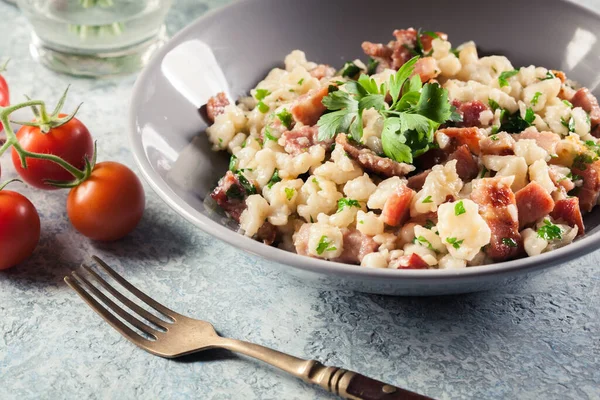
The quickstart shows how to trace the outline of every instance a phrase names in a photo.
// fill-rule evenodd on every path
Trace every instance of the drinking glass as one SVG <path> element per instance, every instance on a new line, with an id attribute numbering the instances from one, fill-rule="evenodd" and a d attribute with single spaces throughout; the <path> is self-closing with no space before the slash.
<path id="1" fill-rule="evenodd" d="M 146 64 L 153 52 L 166 41 L 166 33 L 164 20 L 173 0 L 16 0 L 33 27 L 30 49 L 33 57 L 51 69 L 73 75 L 95 77 L 125 74 L 139 70 Z"/>

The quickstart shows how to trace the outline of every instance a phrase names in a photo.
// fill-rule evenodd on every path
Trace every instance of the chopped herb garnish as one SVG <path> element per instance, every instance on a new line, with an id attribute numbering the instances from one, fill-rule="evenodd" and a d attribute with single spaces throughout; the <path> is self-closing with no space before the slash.
<path id="1" fill-rule="evenodd" d="M 230 159 L 229 166 L 229 170 L 233 172 L 235 172 L 237 163 L 237 156 L 233 155 L 232 154 Z"/>
<path id="2" fill-rule="evenodd" d="M 411 78 L 418 56 L 406 62 L 386 83 L 380 85 L 367 75 L 363 74 L 357 80 L 344 83 L 345 91 L 339 90 L 331 93 L 322 100 L 328 111 L 319 120 L 319 140 L 331 139 L 341 132 L 348 133 L 357 143 L 361 140 L 363 132 L 363 111 L 372 108 L 379 112 L 384 119 L 383 129 L 381 138 L 384 154 L 395 161 L 411 163 L 414 158 L 428 151 L 434 143 L 434 131 L 443 123 L 450 119 L 460 117 L 452 109 L 448 96 L 448 91 L 435 82 L 422 85 L 418 75 Z M 389 105 L 385 102 L 387 94 L 392 98 Z"/>
<path id="3" fill-rule="evenodd" d="M 518 247 L 518 245 L 516 241 L 514 239 L 510 238 L 502 238 L 501 243 L 509 247 L 514 248 Z"/>
<path id="4" fill-rule="evenodd" d="M 286 197 L 289 202 L 293 197 L 296 191 L 294 188 L 290 188 L 286 187 L 284 190 L 285 190 Z"/>
<path id="5" fill-rule="evenodd" d="M 495 125 L 491 127 L 491 134 L 494 135 L 498 133 L 500 127 L 496 125 Z M 493 138 L 492 140 L 494 140 Z"/>
<path id="6" fill-rule="evenodd" d="M 317 178 L 313 177 L 312 180 L 312 181 L 316 186 L 318 191 L 321 191 L 322 190 L 317 179 Z"/>
<path id="7" fill-rule="evenodd" d="M 530 102 L 533 106 L 537 105 L 539 98 L 542 94 L 541 92 L 536 92 Z"/>
<path id="8" fill-rule="evenodd" d="M 314 223 L 314 220 L 312 215 L 310 215 L 310 222 L 313 223 Z"/>
<path id="9" fill-rule="evenodd" d="M 303 78 L 301 78 L 297 83 L 298 85 L 302 85 L 303 84 L 305 79 Z"/>
<path id="10" fill-rule="evenodd" d="M 453 55 L 454 54 L 458 59 L 460 55 L 460 50 L 456 48 L 452 48 L 451 47 L 450 51 Z"/>
<path id="11" fill-rule="evenodd" d="M 489 171 L 484 165 L 483 168 L 479 176 L 479 178 L 484 178 L 485 176 Z"/>
<path id="12" fill-rule="evenodd" d="M 348 208 L 352 207 L 361 208 L 360 202 L 357 200 L 346 198 L 343 198 L 339 199 L 337 204 L 338 204 L 337 212 L 341 212 L 344 208 L 348 207 Z"/>
<path id="13" fill-rule="evenodd" d="M 422 203 L 430 203 L 434 202 L 432 200 L 432 196 L 428 196 L 424 199 L 423 199 Z"/>
<path id="14" fill-rule="evenodd" d="M 224 143 L 223 142 L 223 139 L 221 138 L 218 139 L 220 144 Z"/>
<path id="15" fill-rule="evenodd" d="M 358 223 L 360 224 L 364 224 L 364 220 L 359 220 Z"/>
<path id="16" fill-rule="evenodd" d="M 270 126 L 266 126 L 264 130 L 264 134 L 267 140 L 277 141 L 278 139 L 272 135 L 271 131 Z"/>
<path id="17" fill-rule="evenodd" d="M 455 204 L 454 211 L 455 209 L 455 215 L 458 216 L 466 213 L 466 212 L 463 201 L 461 200 Z"/>
<path id="18" fill-rule="evenodd" d="M 251 183 L 248 180 L 243 174 L 241 171 L 237 171 L 239 172 L 236 172 L 236 176 L 239 182 L 246 192 L 247 195 L 257 194 L 257 190 L 255 186 Z M 234 186 L 236 185 L 232 185 L 232 187 Z"/>
<path id="19" fill-rule="evenodd" d="M 500 106 L 495 100 L 488 98 L 488 103 L 492 111 L 495 112 L 496 110 L 501 108 Z"/>
<path id="20" fill-rule="evenodd" d="M 538 237 L 548 241 L 558 239 L 562 239 L 562 231 L 560 227 L 552 223 L 547 219 L 543 220 L 544 225 L 537 230 Z"/>
<path id="21" fill-rule="evenodd" d="M 277 169 L 275 169 L 273 174 L 270 180 L 267 185 L 267 186 L 270 190 L 274 184 L 281 181 L 282 180 L 279 174 L 279 170 Z"/>
<path id="22" fill-rule="evenodd" d="M 318 255 L 322 255 L 325 251 L 334 251 L 338 249 L 330 243 L 332 242 L 329 241 L 327 236 L 323 235 L 320 239 L 318 245 L 316 249 Z"/>
<path id="23" fill-rule="evenodd" d="M 268 90 L 264 89 L 256 89 L 256 91 L 255 96 L 256 100 L 261 101 L 269 95 L 272 93 Z"/>
<path id="24" fill-rule="evenodd" d="M 460 240 L 456 240 L 458 239 L 454 237 L 448 237 L 446 240 L 448 244 L 451 244 L 455 249 L 459 249 L 463 243 L 464 241 L 464 239 Z"/>
<path id="25" fill-rule="evenodd" d="M 428 219 L 427 219 L 425 224 L 424 227 L 425 228 L 431 230 L 435 225 L 432 220 Z"/>
<path id="26" fill-rule="evenodd" d="M 573 167 L 580 170 L 586 170 L 588 164 L 592 164 L 598 158 L 586 153 L 584 153 L 576 156 L 573 161 Z"/>
<path id="27" fill-rule="evenodd" d="M 555 76 L 551 71 L 547 71 L 547 72 L 544 78 L 538 78 L 538 80 L 542 81 L 552 79 L 556 78 L 555 77 Z"/>
<path id="28" fill-rule="evenodd" d="M 534 111 L 530 108 L 527 108 L 526 111 L 524 119 L 530 126 L 535 120 L 535 115 Z"/>
<path id="29" fill-rule="evenodd" d="M 510 71 L 506 71 L 502 72 L 498 78 L 499 86 L 502 87 L 508 86 L 510 85 L 508 81 L 509 78 L 513 77 L 519 73 L 519 70 L 512 70 Z"/>
<path id="30" fill-rule="evenodd" d="M 228 199 L 234 199 L 243 200 L 245 197 L 241 190 L 239 185 L 234 184 L 229 187 L 225 194 Z"/>
<path id="31" fill-rule="evenodd" d="M 417 236 L 419 237 L 415 237 L 415 243 L 417 243 L 427 248 L 436 252 L 437 252 L 433 247 L 431 243 L 424 237 L 422 236 Z"/>
<path id="32" fill-rule="evenodd" d="M 248 139 L 247 138 L 242 142 L 241 147 L 241 148 L 245 148 L 247 144 Z"/>
<path id="33" fill-rule="evenodd" d="M 353 78 L 357 77 L 358 74 L 360 74 L 361 70 L 354 62 L 346 62 L 342 68 L 339 75 L 353 79 Z"/>
<path id="34" fill-rule="evenodd" d="M 519 133 L 531 126 L 535 119 L 535 114 L 531 108 L 526 109 L 525 118 L 522 118 L 519 111 L 505 118 L 502 115 L 501 120 L 502 124 L 498 130 L 510 133 Z"/>
<path id="35" fill-rule="evenodd" d="M 379 61 L 376 60 L 370 57 L 367 66 L 367 73 L 368 75 L 372 75 L 375 74 L 379 65 Z"/>
<path id="36" fill-rule="evenodd" d="M 498 141 L 499 139 L 497 135 L 496 134 L 492 134 L 490 137 L 491 140 L 494 141 Z"/>
<path id="37" fill-rule="evenodd" d="M 270 107 L 263 102 L 264 101 L 259 101 L 257 105 L 257 107 L 261 113 L 265 114 L 266 113 L 270 110 Z"/>
<path id="38" fill-rule="evenodd" d="M 282 123 L 288 130 L 291 129 L 292 124 L 293 120 L 292 114 L 285 108 L 280 112 L 276 114 L 276 115 Z"/>
<path id="39" fill-rule="evenodd" d="M 573 107 L 573 104 L 567 100 L 562 100 L 562 102 L 566 105 L 571 108 Z"/>

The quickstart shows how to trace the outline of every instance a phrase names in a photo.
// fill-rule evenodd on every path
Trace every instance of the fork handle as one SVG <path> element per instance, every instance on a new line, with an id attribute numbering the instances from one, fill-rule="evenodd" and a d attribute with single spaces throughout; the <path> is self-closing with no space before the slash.
<path id="1" fill-rule="evenodd" d="M 309 383 L 315 384 L 330 392 L 347 399 L 356 400 L 434 400 L 429 397 L 422 395 L 382 382 L 372 379 L 361 374 L 337 367 L 328 367 L 315 360 L 304 360 L 260 345 L 232 339 L 225 339 L 220 343 L 220 347 L 255 358 L 281 369 Z"/>

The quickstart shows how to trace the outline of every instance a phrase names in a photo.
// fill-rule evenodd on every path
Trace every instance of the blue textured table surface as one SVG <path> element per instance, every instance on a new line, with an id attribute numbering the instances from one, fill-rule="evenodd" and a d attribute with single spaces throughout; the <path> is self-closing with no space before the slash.
<path id="1" fill-rule="evenodd" d="M 212 321 L 223 335 L 255 342 L 304 357 L 347 368 L 442 399 L 479 398 L 600 399 L 600 251 L 507 290 L 441 298 L 395 298 L 312 288 L 287 276 L 282 266 L 270 265 L 235 249 L 194 228 L 168 208 L 147 188 L 147 212 L 138 230 L 122 242 L 106 245 L 91 244 L 69 226 L 65 211 L 66 192 L 43 192 L 15 186 L 30 198 L 38 208 L 42 221 L 42 240 L 33 257 L 22 266 L 0 274 L 0 399 L 94 399 L 98 398 L 201 399 L 303 399 L 330 398 L 325 393 L 252 360 L 219 351 L 174 362 L 145 353 L 123 339 L 88 308 L 64 283 L 62 278 L 92 254 L 99 254 L 135 284 L 179 312 Z M 86 80 L 57 75 L 36 64 L 27 53 L 29 27 L 16 8 L 0 2 L 0 58 L 12 57 L 8 78 L 14 101 L 24 92 L 36 98 L 57 99 L 68 83 L 72 84 L 69 107 L 80 101 L 85 103 L 79 115 L 99 141 L 100 159 L 115 159 L 134 167 L 125 136 L 128 102 L 135 77 L 105 80 Z M 219 0 L 178 0 L 168 16 L 168 28 L 172 34 L 209 9 L 225 3 Z M 8 158 L 2 158 L 3 178 L 15 176 Z M 600 6 L 600 0 L 588 0 L 586 4 Z"/>

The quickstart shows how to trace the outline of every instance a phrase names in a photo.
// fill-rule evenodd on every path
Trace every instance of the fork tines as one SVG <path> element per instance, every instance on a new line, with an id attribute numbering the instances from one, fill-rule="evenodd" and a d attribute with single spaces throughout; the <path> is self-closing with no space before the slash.
<path id="1" fill-rule="evenodd" d="M 92 256 L 93 260 L 97 263 L 98 268 L 108 275 L 121 286 L 138 299 L 162 315 L 167 321 L 157 317 L 128 298 L 112 286 L 91 267 L 85 264 L 64 278 L 65 282 L 96 312 L 125 337 L 134 343 L 139 345 L 152 340 L 156 340 L 159 336 L 168 330 L 168 326 L 176 320 L 178 314 L 157 302 L 139 290 L 117 273 L 98 257 Z M 133 315 L 108 297 L 100 288 L 104 290 L 133 312 Z M 150 339 L 145 338 L 121 321 L 117 316 L 147 335 Z"/>

